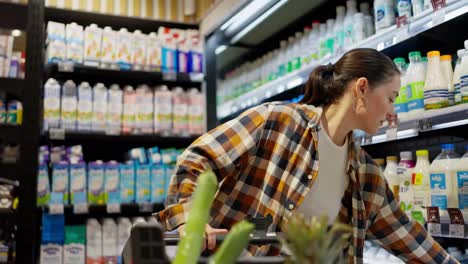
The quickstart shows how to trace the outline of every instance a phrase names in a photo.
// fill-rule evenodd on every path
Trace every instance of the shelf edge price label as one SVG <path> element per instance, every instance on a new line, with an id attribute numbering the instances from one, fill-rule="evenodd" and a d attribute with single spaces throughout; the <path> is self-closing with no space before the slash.
<path id="1" fill-rule="evenodd" d="M 89 212 L 88 205 L 87 203 L 79 203 L 81 204 L 76 204 L 73 206 L 73 210 L 74 214 L 87 214 Z"/>
<path id="2" fill-rule="evenodd" d="M 426 207 L 428 219 L 427 220 L 427 225 L 428 233 L 433 236 L 440 236 L 442 235 L 441 228 L 440 220 L 439 207 L 429 206 L 427 207 Z"/>
<path id="3" fill-rule="evenodd" d="M 444 0 L 431 0 L 432 5 L 434 10 L 432 16 L 432 25 L 433 27 L 438 25 L 444 22 L 445 20 L 445 11 L 444 7 L 446 6 L 446 1 Z"/>
<path id="4" fill-rule="evenodd" d="M 163 72 L 162 75 L 162 79 L 165 81 L 176 81 L 177 79 L 177 73 L 175 72 Z"/>
<path id="5" fill-rule="evenodd" d="M 74 66 L 73 62 L 58 62 L 57 64 L 59 73 L 60 72 L 74 72 Z"/>
<path id="6" fill-rule="evenodd" d="M 419 130 L 423 132 L 426 131 L 428 131 L 432 129 L 432 119 L 428 118 L 427 119 L 423 119 L 419 120 Z"/>
<path id="7" fill-rule="evenodd" d="M 455 208 L 447 208 L 447 210 L 449 214 L 450 220 L 449 231 L 449 235 L 452 237 L 464 238 L 465 236 L 465 232 L 463 215 L 460 210 L 461 209 Z"/>
<path id="8" fill-rule="evenodd" d="M 50 128 L 49 131 L 49 138 L 52 140 L 65 140 L 65 131 L 64 129 Z"/>
<path id="9" fill-rule="evenodd" d="M 110 203 L 112 204 L 107 204 L 106 209 L 107 213 L 121 213 L 121 208 L 120 204 L 116 203 Z"/>
<path id="10" fill-rule="evenodd" d="M 152 213 L 153 211 L 153 204 L 149 203 L 141 203 L 143 204 L 139 204 L 139 212 L 146 213 L 144 212 L 148 212 Z"/>

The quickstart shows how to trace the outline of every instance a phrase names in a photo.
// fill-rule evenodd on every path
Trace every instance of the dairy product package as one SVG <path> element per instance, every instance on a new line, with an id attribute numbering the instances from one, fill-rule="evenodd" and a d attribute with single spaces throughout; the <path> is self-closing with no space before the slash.
<path id="1" fill-rule="evenodd" d="M 189 71 L 189 50 L 190 52 L 189 42 L 185 39 L 184 39 L 178 43 L 177 48 L 177 63 L 178 61 L 177 68 L 177 72 L 186 73 Z"/>
<path id="2" fill-rule="evenodd" d="M 44 121 L 45 125 L 44 129 L 55 128 L 59 128 L 60 112 L 60 94 L 61 90 L 60 85 L 55 79 L 49 78 L 46 82 L 44 86 Z"/>
<path id="3" fill-rule="evenodd" d="M 466 153 L 461 157 L 456 167 L 457 179 L 458 194 L 459 206 L 461 210 L 467 211 L 468 209 L 468 145 L 464 148 L 466 149 Z"/>
<path id="4" fill-rule="evenodd" d="M 68 162 L 63 161 L 55 164 L 53 164 L 52 175 L 52 192 L 58 194 L 63 197 L 62 201 L 64 205 L 67 205 L 69 200 L 69 166 Z M 60 202 L 58 201 L 54 201 L 54 203 Z"/>
<path id="5" fill-rule="evenodd" d="M 177 87 L 174 89 L 173 104 L 174 102 L 173 108 L 174 120 L 172 132 L 177 135 L 187 136 L 188 132 L 188 100 L 189 100 L 187 95 L 181 87 Z"/>
<path id="6" fill-rule="evenodd" d="M 122 263 L 122 261 L 121 256 L 126 243 L 130 236 L 130 235 L 132 224 L 129 218 L 124 217 L 120 217 L 119 219 L 118 217 L 117 232 L 118 236 L 117 237 L 118 241 L 117 242 L 118 262 L 118 263 Z"/>
<path id="7" fill-rule="evenodd" d="M 441 69 L 440 58 L 440 51 L 432 51 L 428 53 L 428 69 L 424 87 L 424 99 L 425 109 L 438 109 L 449 106 L 449 88 L 448 84 L 449 82 L 446 78 Z"/>
<path id="8" fill-rule="evenodd" d="M 151 89 L 146 85 L 140 85 L 136 90 L 136 114 L 135 121 L 136 133 L 143 134 L 153 134 L 153 111 L 154 113 L 153 104 L 153 93 Z"/>
<path id="9" fill-rule="evenodd" d="M 412 157 L 412 153 L 407 151 L 400 153 L 400 161 L 397 166 L 397 175 L 400 181 L 399 186 L 399 194 L 398 192 L 400 207 L 407 215 L 411 215 L 411 213 L 414 207 L 414 194 L 412 186 L 412 168 L 416 167 Z"/>
<path id="10" fill-rule="evenodd" d="M 414 207 L 411 215 L 414 220 L 418 221 L 422 224 L 424 224 L 424 219 L 427 219 L 427 213 L 426 206 L 429 206 L 431 204 L 430 199 L 430 176 L 429 169 L 430 165 L 429 158 L 429 152 L 426 150 L 418 150 L 416 152 L 417 160 L 416 165 L 413 169 L 412 176 L 412 185 L 414 193 Z"/>
<path id="11" fill-rule="evenodd" d="M 395 156 L 388 156 L 386 160 L 387 162 L 386 169 L 385 167 L 384 174 L 386 180 L 387 180 L 388 184 L 392 191 L 396 199 L 399 200 L 399 196 L 400 178 L 398 177 L 397 170 L 397 157 Z"/>
<path id="12" fill-rule="evenodd" d="M 8 102 L 7 111 L 6 123 L 9 124 L 16 125 L 20 125 L 22 124 L 23 110 L 22 104 L 20 101 L 16 100 L 12 100 Z"/>
<path id="13" fill-rule="evenodd" d="M 48 168 L 47 164 L 44 162 L 39 165 L 38 175 L 37 192 L 37 205 L 39 206 L 43 206 L 48 204 L 50 200 L 50 190 L 49 175 Z"/>
<path id="14" fill-rule="evenodd" d="M 158 35 L 162 42 L 162 72 L 175 72 L 177 69 L 177 46 L 176 39 L 174 39 L 171 29 L 163 27 L 159 27 L 158 31 Z"/>
<path id="15" fill-rule="evenodd" d="M 106 120 L 107 112 L 108 92 L 106 87 L 101 83 L 97 83 L 93 88 L 93 112 L 92 131 L 106 131 L 106 124 L 107 124 Z"/>
<path id="16" fill-rule="evenodd" d="M 119 166 L 120 178 L 120 198 L 122 203 L 131 203 L 135 202 L 135 182 L 136 178 L 135 171 L 135 165 L 131 162 L 127 164 L 120 164 Z"/>
<path id="17" fill-rule="evenodd" d="M 103 31 L 102 35 L 101 58 L 101 67 L 108 68 L 116 68 L 117 58 L 117 43 L 119 40 L 117 37 L 117 33 L 110 27 L 106 26 Z"/>
<path id="18" fill-rule="evenodd" d="M 66 130 L 76 130 L 77 124 L 77 109 L 78 105 L 77 94 L 76 84 L 71 80 L 67 80 L 62 87 L 61 108 L 60 127 Z"/>
<path id="19" fill-rule="evenodd" d="M 205 129 L 205 124 L 204 119 L 205 115 L 204 111 L 205 107 L 205 98 L 202 93 L 199 92 L 197 88 L 193 88 L 189 91 L 188 102 L 189 100 L 188 115 L 188 130 L 190 134 L 195 135 L 200 135 L 204 133 Z"/>
<path id="20" fill-rule="evenodd" d="M 93 66 L 97 66 L 100 61 L 101 57 L 101 48 L 102 32 L 102 28 L 100 28 L 95 24 L 91 24 L 85 28 L 84 49 L 84 59 L 85 63 Z"/>
<path id="21" fill-rule="evenodd" d="M 408 108 L 408 112 L 413 113 L 420 113 L 424 111 L 424 88 L 426 76 L 425 68 L 421 58 L 421 54 L 419 51 L 415 51 L 409 53 L 410 62 L 406 73 L 408 86 L 407 89 Z"/>
<path id="22" fill-rule="evenodd" d="M 63 245 L 56 243 L 48 243 L 44 244 L 41 244 L 40 249 L 40 259 L 39 263 L 42 264 L 62 264 L 63 262 Z"/>
<path id="23" fill-rule="evenodd" d="M 105 166 L 105 174 L 104 195 L 104 199 L 106 204 L 120 204 L 120 181 L 119 164 L 115 161 L 109 161 Z"/>
<path id="24" fill-rule="evenodd" d="M 86 264 L 103 264 L 103 248 L 102 229 L 101 224 L 95 219 L 92 218 L 87 220 L 86 227 Z"/>
<path id="25" fill-rule="evenodd" d="M 139 203 L 149 203 L 151 199 L 151 166 L 146 164 L 137 164 L 136 169 L 136 202 Z"/>
<path id="26" fill-rule="evenodd" d="M 152 164 L 151 167 L 151 203 L 164 203 L 166 196 L 166 170 L 165 165 L 159 164 Z"/>
<path id="27" fill-rule="evenodd" d="M 86 162 L 80 162 L 75 164 L 70 164 L 70 182 L 71 204 L 83 204 L 87 203 L 87 179 Z"/>
<path id="28" fill-rule="evenodd" d="M 66 25 L 66 56 L 67 60 L 72 62 L 79 63 L 83 63 L 83 53 L 84 38 L 83 27 L 74 22 Z"/>
<path id="29" fill-rule="evenodd" d="M 193 73 L 202 73 L 203 71 L 203 48 L 198 31 L 196 30 L 189 30 L 187 41 L 189 41 L 188 67 L 188 72 Z"/>
<path id="30" fill-rule="evenodd" d="M 104 204 L 104 172 L 105 166 L 102 161 L 95 161 L 97 162 L 92 162 L 88 164 L 88 202 L 91 204 Z"/>
<path id="31" fill-rule="evenodd" d="M 63 263 L 72 264 L 82 264 L 86 263 L 86 251 L 85 253 L 86 248 L 85 243 L 86 245 L 86 228 L 83 224 L 78 226 L 65 226 L 65 241 Z"/>
<path id="32" fill-rule="evenodd" d="M 65 32 L 65 25 L 57 22 L 49 21 L 47 24 L 47 35 L 46 42 L 47 46 L 46 51 L 46 63 L 50 63 L 59 62 L 65 60 L 66 56 Z"/>
<path id="33" fill-rule="evenodd" d="M 158 36 L 155 32 L 151 32 L 153 33 L 150 33 L 147 39 L 146 65 L 146 69 L 149 71 L 161 71 L 162 63 L 162 50 L 161 41 Z"/>
<path id="34" fill-rule="evenodd" d="M 152 147 L 147 150 L 147 156 L 151 164 L 161 164 L 162 162 L 162 158 L 158 147 Z"/>
<path id="35" fill-rule="evenodd" d="M 173 119 L 173 93 L 169 90 L 167 86 L 164 85 L 157 87 L 154 96 L 154 129 L 155 133 L 164 135 L 168 135 L 172 133 Z"/>
<path id="36" fill-rule="evenodd" d="M 108 92 L 107 116 L 106 118 L 107 124 L 107 134 L 120 134 L 121 130 L 122 123 L 123 101 L 123 93 L 118 84 L 112 84 Z"/>
<path id="37" fill-rule="evenodd" d="M 78 88 L 78 106 L 77 108 L 78 112 L 77 121 L 77 126 L 78 130 L 83 131 L 87 131 L 91 130 L 92 123 L 93 117 L 93 98 L 92 89 L 88 82 L 82 82 Z"/>
<path id="38" fill-rule="evenodd" d="M 127 28 L 122 28 L 118 31 L 117 36 L 117 40 L 118 38 L 117 45 L 117 63 L 121 69 L 127 70 L 131 69 L 132 53 L 131 54 L 132 48 L 132 43 L 133 45 L 132 38 L 132 34 L 128 32 Z"/>
<path id="39" fill-rule="evenodd" d="M 144 69 L 146 62 L 146 52 L 147 52 L 146 48 L 148 36 L 147 35 L 142 33 L 141 30 L 135 30 L 133 34 L 132 42 L 133 40 L 133 42 L 131 54 L 132 58 L 133 69 L 137 70 L 141 70 Z"/>
<path id="40" fill-rule="evenodd" d="M 103 250 L 103 257 L 104 263 L 117 263 L 118 259 L 118 231 L 117 225 L 113 219 L 109 218 L 104 218 L 102 228 Z"/>
<path id="41" fill-rule="evenodd" d="M 136 95 L 135 91 L 132 86 L 127 86 L 124 88 L 123 95 L 123 107 L 122 126 L 122 130 L 123 134 L 130 134 L 134 133 L 135 128 L 135 124 L 136 102 Z"/>

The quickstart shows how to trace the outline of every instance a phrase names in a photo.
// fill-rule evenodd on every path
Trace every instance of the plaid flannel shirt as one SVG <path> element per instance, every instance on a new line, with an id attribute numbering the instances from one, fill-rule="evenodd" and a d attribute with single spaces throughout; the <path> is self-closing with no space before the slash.
<path id="1" fill-rule="evenodd" d="M 317 178 L 319 167 L 317 147 L 322 109 L 314 106 L 298 104 L 266 103 L 246 111 L 237 118 L 223 124 L 200 137 L 182 154 L 170 182 L 165 210 L 154 214 L 157 220 L 169 231 L 185 223 L 198 175 L 208 169 L 213 169 L 220 183 L 213 203 L 209 224 L 215 228 L 229 228 L 234 224 L 250 216 L 266 216 L 270 214 L 273 218 L 273 223 L 269 228 L 270 232 L 277 231 L 282 224 L 302 202 Z M 378 166 L 366 152 L 349 136 L 349 158 L 347 169 L 350 182 L 342 200 L 342 205 L 338 219 L 343 222 L 351 224 L 353 228 L 348 254 L 350 263 L 363 263 L 363 247 L 366 238 L 373 240 L 407 263 L 459 263 L 449 256 L 440 245 L 431 238 L 420 224 L 409 220 L 396 201 Z M 265 246 L 256 249 L 248 248 L 254 255 L 269 255 L 280 253 L 277 247 Z"/>

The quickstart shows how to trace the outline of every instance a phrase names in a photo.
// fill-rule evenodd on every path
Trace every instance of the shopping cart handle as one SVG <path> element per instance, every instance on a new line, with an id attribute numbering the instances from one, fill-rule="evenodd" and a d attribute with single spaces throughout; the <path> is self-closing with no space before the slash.
<path id="1" fill-rule="evenodd" d="M 260 235 L 252 235 L 249 239 L 249 244 L 256 245 L 264 245 L 268 244 L 279 243 L 277 236 L 280 233 L 270 233 L 272 234 Z M 180 237 L 176 234 L 166 234 L 164 239 L 165 245 L 172 246 L 173 246 L 177 245 L 180 239 Z M 217 244 L 221 244 L 225 239 L 227 235 L 222 234 L 224 235 L 217 235 L 216 238 L 216 242 Z"/>

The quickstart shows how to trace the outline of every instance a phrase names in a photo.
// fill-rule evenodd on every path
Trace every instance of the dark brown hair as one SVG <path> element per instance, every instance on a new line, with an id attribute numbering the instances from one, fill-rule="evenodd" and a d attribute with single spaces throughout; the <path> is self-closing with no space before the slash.
<path id="1" fill-rule="evenodd" d="M 327 106 L 335 102 L 342 97 L 349 82 L 358 78 L 365 77 L 368 81 L 370 88 L 375 88 L 377 85 L 390 80 L 394 76 L 400 74 L 398 69 L 391 59 L 382 53 L 374 49 L 364 48 L 350 50 L 342 56 L 335 64 L 321 65 L 314 69 L 311 73 L 304 89 L 304 96 L 300 103 L 318 106 Z"/>

